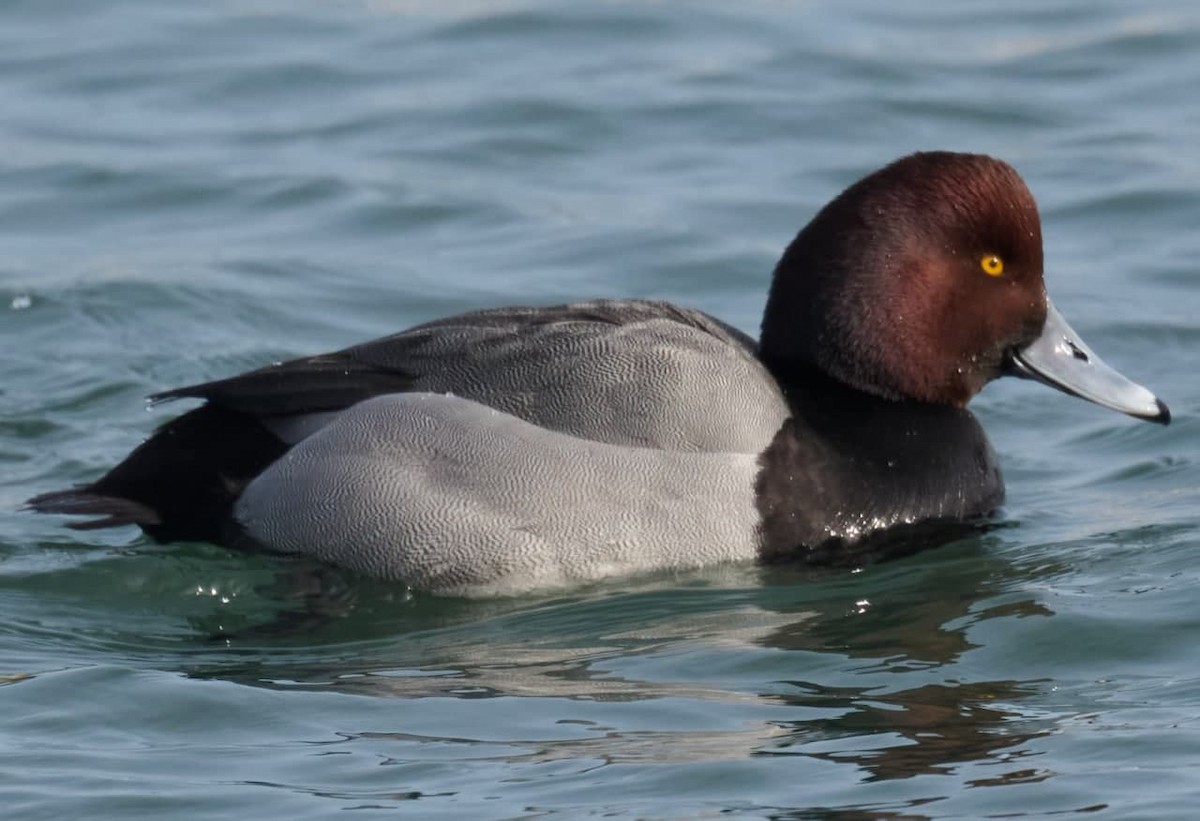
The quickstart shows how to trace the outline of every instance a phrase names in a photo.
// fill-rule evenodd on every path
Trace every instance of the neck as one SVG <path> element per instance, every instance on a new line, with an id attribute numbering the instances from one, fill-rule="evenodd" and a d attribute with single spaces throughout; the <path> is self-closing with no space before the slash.
<path id="1" fill-rule="evenodd" d="M 989 513 L 1003 500 L 1003 482 L 991 447 L 973 414 L 962 408 L 880 397 L 852 388 L 808 365 L 765 360 L 786 395 L 793 416 L 762 455 L 757 494 L 763 521 L 764 557 L 819 559 L 831 545 L 842 552 L 852 545 L 872 543 L 879 532 L 899 526 L 959 521 Z"/>

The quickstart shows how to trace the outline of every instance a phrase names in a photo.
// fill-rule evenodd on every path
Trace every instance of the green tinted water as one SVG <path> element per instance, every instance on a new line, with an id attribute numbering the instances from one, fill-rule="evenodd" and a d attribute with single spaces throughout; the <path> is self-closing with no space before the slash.
<path id="1" fill-rule="evenodd" d="M 230 2 L 203 4 L 8 2 L 0 18 L 0 510 L 0 800 L 13 818 L 325 818 L 353 808 L 357 817 L 730 816 L 813 818 L 1040 816 L 1076 811 L 1117 818 L 1187 818 L 1200 795 L 1200 606 L 1197 602 L 1197 266 L 1200 250 L 1200 15 L 1189 2 L 960 4 L 702 3 Z M 701 574 L 621 581 L 564 595 L 480 602 L 430 599 L 362 579 L 331 577 L 319 606 L 331 618 L 276 637 L 256 628 L 305 603 L 303 581 L 277 561 L 198 545 L 155 546 L 131 532 L 74 533 L 15 509 L 30 494 L 93 478 L 176 410 L 141 411 L 143 394 L 369 338 L 455 310 L 614 295 L 676 299 L 755 332 L 770 271 L 781 248 L 825 199 L 871 168 L 920 147 L 988 151 L 1016 164 L 1043 205 L 1049 288 L 1061 309 L 1101 356 L 1163 395 L 1177 416 L 1171 428 L 1143 425 L 1029 384 L 994 384 L 975 405 L 1003 461 L 1011 495 L 1000 530 L 859 573 L 724 568 Z"/>

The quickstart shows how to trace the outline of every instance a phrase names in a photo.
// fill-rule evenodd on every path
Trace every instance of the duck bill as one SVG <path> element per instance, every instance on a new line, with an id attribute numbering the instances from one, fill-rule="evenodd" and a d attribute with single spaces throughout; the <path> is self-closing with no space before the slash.
<path id="1" fill-rule="evenodd" d="M 1041 335 L 1027 346 L 1012 353 L 1009 362 L 1009 373 L 1041 382 L 1064 392 L 1135 417 L 1163 424 L 1169 424 L 1170 412 L 1166 405 L 1147 389 L 1135 383 L 1104 363 L 1081 339 L 1049 300 L 1047 300 L 1047 318 Z"/>

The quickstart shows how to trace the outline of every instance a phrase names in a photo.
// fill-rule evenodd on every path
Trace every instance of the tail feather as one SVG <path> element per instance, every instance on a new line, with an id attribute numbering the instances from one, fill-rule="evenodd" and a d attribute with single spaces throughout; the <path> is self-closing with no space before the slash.
<path id="1" fill-rule="evenodd" d="M 99 529 L 134 524 L 141 526 L 152 526 L 161 524 L 161 516 L 152 508 L 134 500 L 92 492 L 90 485 L 81 485 L 72 489 L 41 494 L 26 501 L 27 508 L 36 512 L 101 517 L 78 522 L 67 523 L 67 527 L 78 530 Z"/>
<path id="2" fill-rule="evenodd" d="M 251 415 L 207 404 L 166 423 L 109 472 L 93 483 L 38 495 L 25 504 L 36 512 L 97 517 L 67 525 L 79 531 L 135 524 L 158 541 L 204 541 L 223 543 L 230 530 L 233 506 L 245 485 L 285 452 L 288 447 Z"/>

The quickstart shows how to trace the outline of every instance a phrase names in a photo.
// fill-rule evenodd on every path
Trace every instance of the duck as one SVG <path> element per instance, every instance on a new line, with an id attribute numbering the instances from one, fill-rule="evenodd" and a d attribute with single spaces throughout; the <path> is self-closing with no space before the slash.
<path id="1" fill-rule="evenodd" d="M 26 503 L 34 512 L 90 516 L 68 525 L 79 530 L 134 525 L 159 542 L 198 541 L 300 557 L 437 594 L 473 596 L 519 594 L 656 571 L 684 571 L 727 562 L 858 564 L 896 544 L 911 550 L 939 543 L 936 534 L 974 528 L 993 518 L 1005 498 L 997 456 L 968 403 L 989 381 L 1005 376 L 1025 377 L 1139 419 L 1166 424 L 1171 412 L 1154 394 L 1106 365 L 1068 324 L 1045 293 L 1041 225 L 1035 199 L 1014 167 L 982 154 L 930 151 L 905 156 L 853 183 L 822 208 L 789 244 L 774 269 L 758 340 L 707 313 L 661 301 L 603 299 L 548 306 L 485 309 L 431 321 L 374 341 L 155 394 L 151 402 L 197 398 L 205 403 L 167 422 L 107 473 L 91 483 L 35 496 Z"/>

